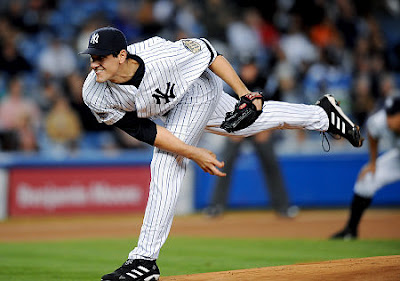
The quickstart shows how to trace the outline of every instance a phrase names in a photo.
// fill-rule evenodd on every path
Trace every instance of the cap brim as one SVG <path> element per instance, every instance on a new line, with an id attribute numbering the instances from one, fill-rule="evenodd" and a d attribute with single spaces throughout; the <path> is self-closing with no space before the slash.
<path id="1" fill-rule="evenodd" d="M 111 54 L 112 53 L 108 50 L 105 50 L 93 48 L 88 48 L 82 52 L 78 53 L 81 55 L 85 54 L 94 55 L 103 56 Z"/>

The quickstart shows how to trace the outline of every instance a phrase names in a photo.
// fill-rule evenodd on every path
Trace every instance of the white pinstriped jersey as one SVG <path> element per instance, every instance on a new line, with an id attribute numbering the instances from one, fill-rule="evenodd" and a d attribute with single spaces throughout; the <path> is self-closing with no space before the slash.
<path id="1" fill-rule="evenodd" d="M 387 148 L 396 148 L 400 150 L 400 136 L 396 134 L 388 128 L 386 117 L 386 113 L 384 109 L 382 109 L 370 116 L 367 122 L 367 127 L 368 131 L 371 135 L 373 137 L 383 143 L 384 146 L 387 146 Z"/>
<path id="2" fill-rule="evenodd" d="M 93 70 L 88 76 L 83 87 L 83 99 L 99 121 L 111 125 L 121 119 L 129 111 L 137 111 L 138 117 L 145 118 L 162 116 L 165 128 L 187 144 L 196 146 L 205 130 L 219 134 L 249 136 L 265 130 L 288 128 L 299 128 L 323 131 L 328 129 L 329 121 L 325 112 L 320 106 L 269 101 L 264 103 L 263 112 L 251 126 L 233 133 L 228 133 L 219 127 L 225 117 L 226 112 L 233 110 L 237 100 L 223 91 L 222 80 L 208 68 L 217 54 L 213 47 L 204 39 L 189 39 L 171 42 L 158 37 L 154 37 L 145 41 L 128 46 L 128 52 L 142 59 L 144 63 L 144 75 L 139 86 L 117 84 L 109 82 L 97 83 Z M 172 224 L 175 206 L 189 160 L 155 147 L 151 164 L 151 178 L 148 202 L 137 246 L 129 254 L 129 259 L 157 259 L 161 248 L 168 236 Z"/>
<path id="3" fill-rule="evenodd" d="M 206 39 L 185 39 L 174 42 L 169 41 L 159 37 L 152 37 L 150 39 L 134 44 L 128 46 L 128 52 L 137 55 L 144 61 L 145 67 L 145 71 L 144 76 L 138 88 L 133 85 L 126 85 L 116 84 L 109 81 L 102 83 L 96 82 L 96 76 L 93 70 L 91 71 L 85 81 L 83 88 L 83 99 L 86 104 L 91 110 L 99 122 L 103 122 L 109 125 L 113 124 L 119 120 L 124 116 L 126 111 L 136 111 L 139 118 L 147 118 L 164 114 L 177 104 L 187 90 L 192 84 L 210 65 L 217 54 L 215 50 Z"/>
<path id="4" fill-rule="evenodd" d="M 376 160 L 376 167 L 374 173 L 368 173 L 363 177 L 357 180 L 354 186 L 354 191 L 357 195 L 362 196 L 367 198 L 371 198 L 375 195 L 377 191 L 389 184 L 400 181 L 400 136 L 395 134 L 392 130 L 389 129 L 387 122 L 387 117 L 385 109 L 381 109 L 369 117 L 367 123 L 367 129 L 369 133 L 373 138 L 378 139 L 379 148 L 385 151 L 384 153 L 380 154 Z"/>

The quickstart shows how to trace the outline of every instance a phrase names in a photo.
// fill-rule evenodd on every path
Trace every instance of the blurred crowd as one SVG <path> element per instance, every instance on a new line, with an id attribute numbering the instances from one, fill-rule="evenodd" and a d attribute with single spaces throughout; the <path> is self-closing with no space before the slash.
<path id="1" fill-rule="evenodd" d="M 229 60 L 251 90 L 261 90 L 271 99 L 302 103 L 313 103 L 324 93 L 332 93 L 341 101 L 341 105 L 362 127 L 370 113 L 380 107 L 384 98 L 397 93 L 400 83 L 400 0 L 272 0 L 266 1 L 246 0 L 121 0 L 117 1 L 99 0 L 2 0 L 0 4 L 0 147 L 2 151 L 46 152 L 68 153 L 94 149 L 108 150 L 131 149 L 148 149 L 149 147 L 132 139 L 122 132 L 98 123 L 81 99 L 81 87 L 89 70 L 89 57 L 79 56 L 78 52 L 86 48 L 90 33 L 96 28 L 109 25 L 119 28 L 126 34 L 129 44 L 157 35 L 172 40 L 190 37 L 204 37 L 210 40 L 217 50 Z M 297 133 L 296 141 L 301 142 L 311 138 L 307 133 Z"/>

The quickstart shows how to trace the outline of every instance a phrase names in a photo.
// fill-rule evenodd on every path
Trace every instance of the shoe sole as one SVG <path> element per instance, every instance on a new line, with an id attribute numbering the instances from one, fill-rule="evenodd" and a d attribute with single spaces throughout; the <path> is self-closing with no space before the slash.
<path id="1" fill-rule="evenodd" d="M 361 135 L 360 129 L 358 125 L 356 125 L 356 128 L 359 141 L 358 145 L 354 147 L 361 147 L 363 145 L 364 139 Z"/>
<path id="2" fill-rule="evenodd" d="M 143 280 L 145 281 L 158 281 L 160 276 L 161 275 L 155 274 L 153 275 L 148 277 Z M 105 279 L 101 279 L 101 281 L 112 281 L 114 280 Z"/>
<path id="3" fill-rule="evenodd" d="M 160 276 L 161 275 L 155 274 L 153 275 L 148 277 L 143 280 L 145 281 L 158 281 Z"/>

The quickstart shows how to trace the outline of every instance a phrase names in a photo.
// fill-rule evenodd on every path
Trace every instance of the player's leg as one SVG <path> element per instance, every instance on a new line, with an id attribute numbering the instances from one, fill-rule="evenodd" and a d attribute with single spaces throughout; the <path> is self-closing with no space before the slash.
<path id="1" fill-rule="evenodd" d="M 150 280 L 148 281 L 158 280 L 160 274 L 157 266 L 155 262 L 158 257 L 161 248 L 167 239 L 172 223 L 176 204 L 188 162 L 186 158 L 155 148 L 151 165 L 151 180 L 148 200 L 137 246 L 129 254 L 127 262 L 121 267 L 112 273 L 103 276 L 103 280 L 119 281 L 120 280 Z M 204 73 L 201 79 L 197 79 L 196 81 L 177 105 L 164 116 L 165 127 L 175 135 L 186 143 L 192 145 L 197 145 L 203 132 L 208 120 L 214 111 L 219 98 L 215 95 L 215 88 L 219 87 L 222 92 L 222 84 L 208 73 Z M 136 276 L 140 279 L 132 279 L 132 270 L 137 270 L 139 275 L 146 271 L 146 275 Z M 143 276 L 150 276 L 149 279 L 144 279 Z"/>
<path id="2" fill-rule="evenodd" d="M 155 148 L 151 165 L 151 179 L 149 196 L 144 218 L 137 247 L 129 254 L 129 259 L 136 259 L 140 258 L 151 259 L 157 259 L 161 248 L 168 236 L 172 223 L 176 204 L 189 159 Z M 175 135 L 186 143 L 192 145 L 197 145 L 203 133 L 208 120 L 214 111 L 218 100 L 215 96 L 214 90 L 214 86 L 208 82 L 214 78 L 204 73 L 206 79 L 201 79 L 193 85 L 185 96 L 165 117 L 165 127 Z"/>
<path id="3" fill-rule="evenodd" d="M 358 235 L 358 226 L 365 211 L 370 205 L 374 196 L 378 190 L 389 184 L 400 181 L 400 157 L 400 152 L 396 149 L 392 149 L 378 157 L 376 165 L 376 170 L 374 174 L 371 173 L 367 174 L 362 178 L 357 180 L 354 187 L 354 193 L 350 209 L 350 214 L 346 226 L 340 231 L 332 236 L 333 239 L 356 239 Z"/>
<path id="4" fill-rule="evenodd" d="M 352 122 L 348 116 L 346 116 L 333 96 L 329 95 L 324 95 L 321 99 L 317 101 L 316 105 L 310 105 L 290 103 L 274 101 L 268 101 L 264 103 L 262 114 L 257 119 L 253 124 L 246 128 L 233 133 L 235 135 L 249 136 L 259 132 L 271 129 L 304 129 L 321 131 L 339 135 L 347 139 L 354 147 L 360 147 L 364 139 L 361 136 L 359 127 Z M 208 124 L 207 130 L 219 134 L 226 134 L 225 131 L 219 128 L 225 117 L 226 112 L 233 110 L 237 101 L 226 93 L 222 93 L 217 109 L 213 117 Z"/>
<path id="5" fill-rule="evenodd" d="M 329 120 L 325 111 L 320 106 L 312 105 L 298 104 L 275 101 L 268 101 L 264 103 L 262 114 L 257 119 L 253 124 L 246 128 L 229 134 L 218 126 L 224 121 L 226 112 L 231 111 L 237 102 L 238 101 L 226 93 L 222 93 L 216 109 L 206 128 L 209 131 L 217 134 L 228 135 L 233 135 L 248 136 L 253 135 L 262 131 L 273 129 L 302 129 L 322 131 L 328 130 L 329 126 Z"/>

